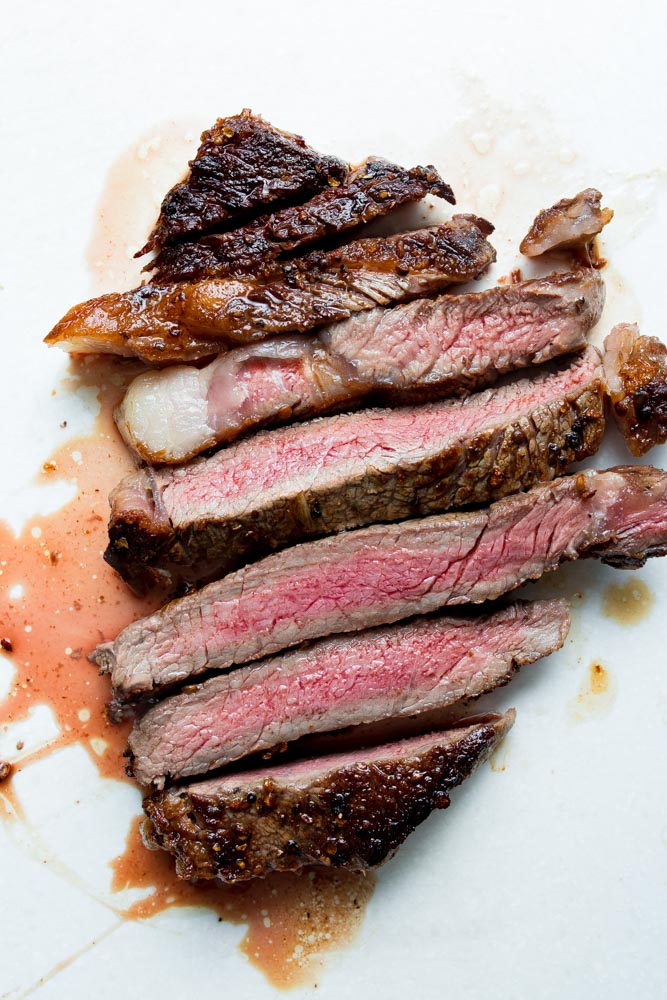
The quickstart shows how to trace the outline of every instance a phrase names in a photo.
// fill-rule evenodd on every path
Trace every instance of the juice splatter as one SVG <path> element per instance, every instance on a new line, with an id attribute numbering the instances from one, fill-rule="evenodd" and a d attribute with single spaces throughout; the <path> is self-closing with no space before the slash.
<path id="1" fill-rule="evenodd" d="M 621 624 L 628 625 L 634 625 L 644 620 L 649 615 L 656 599 L 647 584 L 640 577 L 634 577 L 626 581 L 608 584 L 603 594 L 603 614 Z"/>

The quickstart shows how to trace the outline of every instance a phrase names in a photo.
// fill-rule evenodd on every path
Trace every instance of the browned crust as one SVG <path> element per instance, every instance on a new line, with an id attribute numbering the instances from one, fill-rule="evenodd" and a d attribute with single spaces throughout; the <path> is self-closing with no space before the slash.
<path id="1" fill-rule="evenodd" d="M 653 446 L 664 443 L 667 439 L 667 346 L 656 337 L 640 336 L 637 326 L 619 323 L 605 341 L 605 372 L 609 371 L 608 384 L 612 413 L 632 455 L 638 457 L 647 453 Z"/>
<path id="2" fill-rule="evenodd" d="M 196 784 L 156 793 L 143 802 L 148 818 L 143 834 L 149 845 L 170 851 L 175 857 L 177 874 L 184 879 L 216 879 L 229 883 L 265 876 L 272 871 L 295 871 L 307 865 L 323 865 L 360 871 L 374 868 L 390 857 L 409 835 L 434 810 L 448 807 L 450 790 L 463 782 L 501 739 L 512 720 L 507 716 L 453 733 L 443 733 L 443 743 L 398 760 L 390 758 L 365 765 L 360 751 L 361 762 L 331 770 L 317 777 L 305 790 L 272 779 L 270 770 L 238 788 L 221 789 L 219 795 L 200 795 Z"/>

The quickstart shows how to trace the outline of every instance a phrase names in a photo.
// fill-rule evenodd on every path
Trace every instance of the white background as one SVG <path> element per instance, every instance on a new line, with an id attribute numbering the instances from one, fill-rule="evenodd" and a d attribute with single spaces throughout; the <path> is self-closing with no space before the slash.
<path id="1" fill-rule="evenodd" d="M 664 7 L 657 3 L 438 3 L 224 3 L 95 3 L 81 2 L 3 4 L 0 70 L 1 331 L 5 372 L 0 408 L 3 432 L 0 510 L 18 526 L 21 516 L 56 501 L 25 486 L 52 444 L 65 411 L 73 433 L 91 422 L 94 406 L 49 397 L 66 362 L 40 340 L 66 308 L 120 276 L 122 260 L 141 243 L 159 196 L 183 168 L 185 139 L 223 115 L 247 106 L 319 147 L 355 160 L 372 151 L 410 164 L 432 159 L 458 192 L 463 210 L 486 210 L 499 225 L 497 245 L 508 263 L 535 210 L 587 183 L 601 187 L 617 214 L 607 237 L 609 302 L 600 333 L 618 318 L 640 321 L 645 333 L 664 334 L 665 98 Z M 583 593 L 565 652 L 528 671 L 497 701 L 518 706 L 518 722 L 507 743 L 504 772 L 485 769 L 458 794 L 451 810 L 425 823 L 385 870 L 355 945 L 330 960 L 313 995 L 322 997 L 585 1000 L 657 1000 L 667 994 L 665 883 L 667 843 L 664 760 L 667 689 L 663 632 L 667 599 L 667 569 L 656 563 L 641 572 L 657 598 L 649 620 L 633 629 L 602 617 L 600 594 L 615 572 L 600 566 L 571 566 L 547 585 L 547 592 Z M 104 862 L 120 849 L 136 800 L 129 789 L 102 785 L 75 749 L 49 762 L 24 795 L 44 844 L 17 842 L 0 828 L 0 997 L 76 998 L 217 996 L 266 997 L 274 992 L 235 949 L 244 929 L 221 925 L 204 911 L 166 913 L 151 923 L 120 923 L 104 902 L 110 874 Z M 120 158 L 143 184 L 141 205 L 116 206 L 104 221 L 111 244 L 94 281 L 86 257 L 110 171 Z M 601 661 L 612 677 L 613 695 L 603 709 L 577 718 L 576 701 L 593 659 Z M 59 961 L 81 951 L 81 956 L 40 986 Z M 70 804 L 75 796 L 87 806 L 86 820 Z M 604 461 L 624 457 L 609 444 Z M 664 448 L 650 460 L 667 464 Z"/>

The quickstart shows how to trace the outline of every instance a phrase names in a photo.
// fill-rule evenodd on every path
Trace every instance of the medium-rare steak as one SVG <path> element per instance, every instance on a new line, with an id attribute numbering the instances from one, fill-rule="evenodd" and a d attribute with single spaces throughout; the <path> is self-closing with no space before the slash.
<path id="1" fill-rule="evenodd" d="M 314 192 L 342 182 L 348 173 L 348 166 L 336 157 L 322 155 L 309 148 L 301 137 L 279 130 L 244 108 L 241 114 L 218 120 L 212 128 L 201 135 L 201 143 L 185 180 L 174 186 L 164 198 L 158 220 L 147 243 L 138 256 L 192 234 L 196 234 L 267 209 L 272 204 L 306 199 Z"/>
<path id="2" fill-rule="evenodd" d="M 572 198 L 564 199 L 538 214 L 520 245 L 520 252 L 529 257 L 539 256 L 549 251 L 558 250 L 577 250 L 584 259 L 596 264 L 593 246 L 595 238 L 612 219 L 614 212 L 607 208 L 601 208 L 602 193 L 592 188 L 587 188 Z"/>
<path id="3" fill-rule="evenodd" d="M 231 346 L 262 340 L 274 334 L 305 332 L 322 324 L 345 319 L 354 313 L 442 291 L 449 285 L 478 277 L 495 259 L 495 251 L 485 238 L 492 230 L 491 224 L 472 216 L 458 216 L 438 227 L 390 236 L 360 239 L 335 250 L 311 252 L 307 256 L 275 265 L 270 277 L 225 278 L 161 285 L 148 284 L 128 292 L 103 295 L 73 307 L 44 340 L 50 344 L 58 343 L 74 352 L 111 353 L 139 357 L 154 365 L 215 355 Z"/>
<path id="4" fill-rule="evenodd" d="M 604 370 L 613 416 L 633 456 L 642 456 L 655 445 L 664 443 L 667 439 L 667 346 L 655 337 L 641 336 L 636 324 L 617 324 L 605 340 Z"/>
<path id="5" fill-rule="evenodd" d="M 146 846 L 162 848 L 174 855 L 177 874 L 183 879 L 216 879 L 230 883 L 268 875 L 271 871 L 295 871 L 308 865 L 324 865 L 360 871 L 376 867 L 389 858 L 417 826 L 435 809 L 449 806 L 451 789 L 462 783 L 498 744 L 514 722 L 514 711 L 459 728 L 424 735 L 370 749 L 245 772 L 157 792 L 143 801 L 147 818 L 143 832 Z"/>
<path id="6" fill-rule="evenodd" d="M 123 480 L 111 494 L 110 542 L 104 558 L 137 588 L 157 578 L 201 580 L 227 572 L 271 550 L 307 538 L 378 521 L 390 521 L 498 498 L 563 472 L 569 464 L 597 451 L 605 428 L 602 368 L 598 352 L 592 347 L 565 370 L 445 402 L 388 410 L 363 410 L 262 433 L 182 468 L 142 469 Z"/>
<path id="7" fill-rule="evenodd" d="M 135 725 L 130 737 L 131 772 L 140 784 L 164 787 L 165 780 L 191 777 L 228 764 L 243 757 L 287 743 L 309 734 L 415 715 L 479 696 L 510 681 L 514 672 L 563 646 L 571 619 L 566 601 L 550 600 L 532 604 L 518 603 L 490 614 L 428 617 L 361 633 L 328 638 L 301 649 L 209 679 L 192 690 L 166 698 L 148 711 Z"/>
<path id="8" fill-rule="evenodd" d="M 408 170 L 382 159 L 373 157 L 353 170 L 343 182 L 327 188 L 302 205 L 288 207 L 236 229 L 223 233 L 206 236 L 192 242 L 178 242 L 166 247 L 147 265 L 146 270 L 154 270 L 152 281 L 161 283 L 250 273 L 257 276 L 275 260 L 302 247 L 337 235 L 386 215 L 401 205 L 419 201 L 428 194 L 437 195 L 454 204 L 454 197 L 450 187 L 442 179 L 433 166 L 419 166 Z"/>
<path id="9" fill-rule="evenodd" d="M 149 463 L 179 463 L 214 445 L 232 440 L 249 431 L 358 405 L 362 400 L 391 403 L 453 395 L 491 383 L 501 374 L 583 349 L 588 330 L 598 321 L 604 301 L 604 285 L 597 271 L 586 269 L 472 293 L 418 300 L 389 309 L 376 308 L 323 328 L 318 334 L 286 336 L 230 351 L 203 368 L 179 366 L 144 373 L 135 379 L 114 416 L 127 445 Z"/>
<path id="10" fill-rule="evenodd" d="M 533 487 L 530 491 L 498 501 L 486 509 L 441 515 L 397 524 L 379 524 L 297 546 L 270 556 L 163 607 L 159 611 L 126 627 L 115 640 L 98 646 L 95 657 L 102 670 L 110 673 L 117 706 L 213 670 L 251 661 L 316 637 L 368 628 L 447 606 L 492 600 L 566 561 L 590 556 L 619 567 L 637 568 L 649 557 L 667 553 L 667 473 L 648 466 L 587 471 Z"/>

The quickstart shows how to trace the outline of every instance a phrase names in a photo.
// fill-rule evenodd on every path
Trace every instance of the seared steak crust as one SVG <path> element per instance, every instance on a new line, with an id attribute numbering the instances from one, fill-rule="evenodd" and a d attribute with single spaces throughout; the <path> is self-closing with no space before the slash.
<path id="1" fill-rule="evenodd" d="M 614 212 L 607 208 L 601 208 L 602 193 L 592 188 L 587 188 L 572 198 L 563 199 L 554 205 L 538 214 L 520 245 L 520 252 L 532 258 L 554 250 L 573 250 L 578 251 L 583 261 L 594 264 L 600 264 L 593 251 L 593 240 L 611 220 Z"/>
<path id="2" fill-rule="evenodd" d="M 244 108 L 241 114 L 218 120 L 212 128 L 202 134 L 200 147 L 190 165 L 188 176 L 169 191 L 163 200 L 158 221 L 140 255 L 189 235 L 247 217 L 249 213 L 264 210 L 273 203 L 308 197 L 313 192 L 342 182 L 347 174 L 347 165 L 336 157 L 322 155 L 309 148 L 301 137 L 279 130 Z"/>
<path id="3" fill-rule="evenodd" d="M 61 343 L 71 351 L 135 355 L 154 365 L 215 355 L 232 346 L 261 340 L 276 334 L 307 331 L 328 322 L 341 320 L 361 311 L 442 291 L 446 286 L 476 278 L 495 260 L 495 251 L 485 238 L 493 229 L 485 220 L 470 216 L 457 216 L 441 226 L 393 236 L 361 239 L 336 250 L 311 254 L 276 266 L 270 278 L 211 279 L 162 285 L 148 284 L 128 292 L 103 295 L 73 307 L 46 337 L 47 344 Z"/>
<path id="4" fill-rule="evenodd" d="M 562 473 L 568 465 L 596 452 L 605 429 L 602 371 L 597 350 L 591 348 L 566 371 L 519 382 L 460 400 L 401 409 L 355 412 L 264 433 L 180 469 L 142 470 L 126 478 L 111 495 L 110 541 L 104 557 L 136 589 L 167 574 L 173 579 L 202 580 L 229 571 L 276 548 L 305 539 L 377 521 L 392 521 L 499 498 Z"/>
<path id="5" fill-rule="evenodd" d="M 124 628 L 114 641 L 98 645 L 95 657 L 103 671 L 110 672 L 116 704 L 130 702 L 207 672 L 257 659 L 320 636 L 363 629 L 454 605 L 492 600 L 567 561 L 590 556 L 619 567 L 638 568 L 650 557 L 667 554 L 667 473 L 651 467 L 620 467 L 604 471 L 591 470 L 544 484 L 480 510 L 447 514 L 393 525 L 380 524 L 293 547 L 262 560 L 165 606 L 159 611 Z"/>
<path id="6" fill-rule="evenodd" d="M 632 454 L 637 457 L 646 454 L 654 445 L 664 443 L 667 439 L 667 346 L 657 338 L 641 336 L 636 324 L 617 324 L 605 340 L 604 368 L 613 416 Z"/>
<path id="7" fill-rule="evenodd" d="M 324 865 L 361 871 L 376 867 L 392 855 L 414 829 L 435 809 L 450 805 L 450 792 L 486 759 L 513 723 L 513 711 L 503 716 L 439 734 L 432 734 L 369 750 L 232 776 L 156 793 L 143 802 L 148 819 L 143 829 L 147 846 L 165 849 L 175 856 L 177 874 L 184 879 L 216 879 L 229 884 L 267 875 L 272 871 L 296 871 L 307 865 Z"/>
<path id="8" fill-rule="evenodd" d="M 303 205 L 292 206 L 225 233 L 208 235 L 191 242 L 179 242 L 164 248 L 146 269 L 154 271 L 152 280 L 156 283 L 248 274 L 258 276 L 277 259 L 302 247 L 337 235 L 388 214 L 400 205 L 418 201 L 430 193 L 454 203 L 453 192 L 432 166 L 419 166 L 408 170 L 380 158 L 371 158 L 352 171 L 341 184 L 325 189 Z"/>

